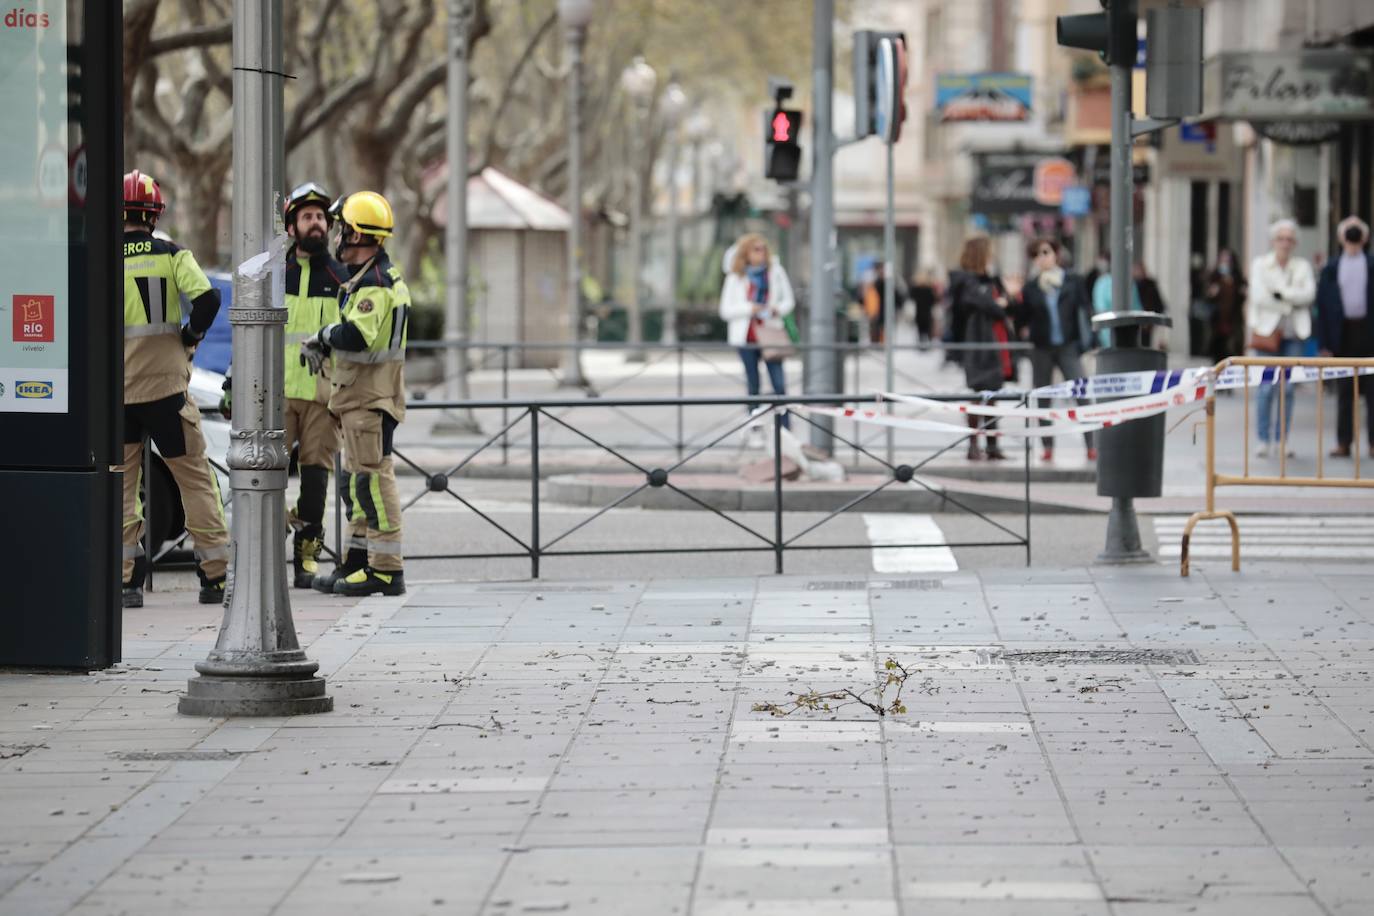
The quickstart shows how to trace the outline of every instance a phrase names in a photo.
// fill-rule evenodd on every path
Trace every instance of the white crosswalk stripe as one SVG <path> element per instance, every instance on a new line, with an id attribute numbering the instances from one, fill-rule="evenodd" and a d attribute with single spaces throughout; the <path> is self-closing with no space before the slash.
<path id="1" fill-rule="evenodd" d="M 947 539 L 934 518 L 928 514 L 892 513 L 865 513 L 863 518 L 870 542 L 876 548 L 886 544 L 943 544 Z M 957 571 L 959 567 L 952 550 L 947 547 L 893 547 L 872 550 L 873 571 L 884 573 L 902 573 L 944 571 Z"/>
<path id="2" fill-rule="evenodd" d="M 1346 516 L 1242 516 L 1239 520 L 1242 559 L 1287 560 L 1374 560 L 1374 517 Z M 1193 529 L 1189 554 L 1194 558 L 1230 558 L 1230 528 L 1224 520 L 1202 521 Z M 1187 516 L 1160 516 L 1152 519 L 1159 542 L 1159 553 L 1162 558 L 1178 558 L 1181 552 L 1181 538 Z"/>

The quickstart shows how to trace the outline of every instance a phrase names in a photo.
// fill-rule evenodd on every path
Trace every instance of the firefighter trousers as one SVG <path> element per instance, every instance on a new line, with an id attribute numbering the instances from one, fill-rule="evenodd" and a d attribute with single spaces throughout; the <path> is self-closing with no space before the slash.
<path id="1" fill-rule="evenodd" d="M 303 537 L 322 538 L 329 477 L 334 468 L 335 456 L 339 448 L 339 423 L 324 404 L 310 400 L 287 398 L 284 412 L 286 444 L 288 450 L 297 445 L 301 484 L 299 499 L 288 515 L 288 525 Z"/>
<path id="2" fill-rule="evenodd" d="M 339 484 L 348 521 L 347 549 L 367 549 L 369 566 L 381 572 L 402 570 L 402 513 L 391 454 L 397 421 L 381 410 L 356 409 L 344 412 L 339 418 L 342 428 L 344 456 L 344 475 Z"/>
<path id="3" fill-rule="evenodd" d="M 200 424 L 200 410 L 181 393 L 157 401 L 124 405 L 125 439 L 122 464 L 123 525 L 122 530 L 123 557 L 122 570 L 124 583 L 131 583 L 136 559 L 142 554 L 141 540 L 144 521 L 144 508 L 139 494 L 145 437 L 152 440 L 179 488 L 187 528 L 193 538 L 198 568 L 207 580 L 224 578 L 229 556 L 229 537 L 218 479 L 210 465 Z M 156 532 L 156 549 L 164 532 Z"/>

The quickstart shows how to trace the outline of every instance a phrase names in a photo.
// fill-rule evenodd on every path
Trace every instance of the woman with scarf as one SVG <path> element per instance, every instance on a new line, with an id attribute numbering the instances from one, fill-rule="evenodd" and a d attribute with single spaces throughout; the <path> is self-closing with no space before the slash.
<path id="1" fill-rule="evenodd" d="M 1033 346 L 1029 355 L 1032 369 L 1032 386 L 1038 388 L 1052 383 L 1054 370 L 1058 368 L 1065 381 L 1084 377 L 1080 355 L 1092 346 L 1091 320 L 1092 306 L 1085 284 L 1077 275 L 1064 270 L 1059 263 L 1060 249 L 1058 243 L 1048 238 L 1039 238 L 1028 247 L 1028 256 L 1032 265 L 1032 280 L 1023 289 L 1020 303 L 1012 310 L 1017 327 Z M 1054 439 L 1047 437 L 1042 439 L 1042 461 L 1053 461 Z M 1096 454 L 1091 433 L 1085 433 L 1088 461 L 1096 460 Z M 1041 409 L 1050 407 L 1050 399 L 1039 399 Z M 1042 419 L 1041 426 L 1050 422 Z"/>
<path id="2" fill-rule="evenodd" d="M 964 350 L 961 355 L 967 386 L 974 391 L 996 391 L 1015 376 L 1011 353 L 1005 346 L 1010 340 L 1008 317 L 1009 299 L 1008 285 L 992 273 L 991 262 L 991 242 L 986 235 L 974 235 L 965 240 L 960 259 L 960 270 L 952 275 L 950 281 L 951 315 L 958 329 L 957 340 L 965 344 L 985 345 L 974 349 Z M 995 433 L 997 421 L 971 415 L 966 418 L 971 429 L 988 431 L 986 452 L 979 447 L 979 435 L 976 431 L 969 437 L 968 460 L 1000 460 L 1005 458 Z M 1018 290 L 1012 289 L 1010 293 L 1013 297 Z"/>
<path id="3" fill-rule="evenodd" d="M 764 361 L 774 394 L 786 395 L 783 359 L 791 343 L 790 316 L 795 306 L 793 291 L 785 269 L 772 255 L 766 240 L 761 234 L 749 233 L 740 238 L 733 248 L 720 299 L 719 314 L 727 323 L 727 341 L 738 348 L 745 370 L 747 390 L 750 396 L 760 395 L 759 362 Z M 761 437 L 762 426 L 751 427 L 751 439 Z"/>

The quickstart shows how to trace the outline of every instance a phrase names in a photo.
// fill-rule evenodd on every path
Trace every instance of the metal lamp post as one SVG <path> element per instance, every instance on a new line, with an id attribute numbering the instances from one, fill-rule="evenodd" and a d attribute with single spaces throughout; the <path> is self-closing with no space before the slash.
<path id="1" fill-rule="evenodd" d="M 694 218 L 704 209 L 702 201 L 702 173 L 701 166 L 703 144 L 711 132 L 712 124 L 710 117 L 704 111 L 698 111 L 687 119 L 685 126 L 687 138 L 692 147 L 691 174 L 691 193 L 689 197 L 689 218 Z"/>
<path id="2" fill-rule="evenodd" d="M 678 206 L 677 170 L 680 145 L 679 128 L 688 103 L 687 96 L 679 84 L 673 82 L 666 88 L 661 102 L 666 128 L 667 151 L 666 164 L 666 179 L 668 211 L 669 260 L 667 276 L 668 299 L 663 316 L 660 341 L 664 344 L 677 344 L 677 299 L 678 293 L 681 245 Z"/>
<path id="3" fill-rule="evenodd" d="M 560 385 L 570 387 L 586 387 L 587 383 L 582 371 L 580 344 L 582 316 L 581 271 L 582 188 L 581 183 L 581 101 L 582 55 L 587 33 L 595 10 L 595 0 L 558 0 L 558 14 L 565 28 L 569 59 L 568 84 L 568 209 L 570 221 L 567 237 L 567 333 L 570 344 L 560 366 Z"/>
<path id="4" fill-rule="evenodd" d="M 630 100 L 634 116 L 631 132 L 631 204 L 630 251 L 631 283 L 628 313 L 627 343 L 632 344 L 627 356 L 631 358 L 642 358 L 642 353 L 634 346 L 642 343 L 641 273 L 643 254 L 643 158 L 645 148 L 643 130 L 647 122 L 648 108 L 657 84 L 657 74 L 642 56 L 637 56 L 621 74 L 620 86 Z"/>
<path id="5" fill-rule="evenodd" d="M 448 164 L 447 207 L 445 233 L 445 284 L 444 357 L 445 397 L 451 401 L 465 399 L 469 394 L 467 386 L 467 343 L 466 308 L 468 264 L 467 245 L 467 101 L 469 34 L 475 11 L 475 0 L 448 0 L 448 44 L 446 136 L 446 156 Z M 434 432 L 450 433 L 474 430 L 478 425 L 470 411 L 458 414 L 445 411 L 435 424 Z"/>
<path id="6" fill-rule="evenodd" d="M 285 244 L 278 222 L 277 192 L 283 187 L 282 0 L 235 0 L 233 7 L 233 175 L 232 252 L 235 265 L 233 304 L 229 311 L 235 372 L 232 433 L 228 461 L 233 498 L 232 543 L 233 588 L 215 647 L 199 665 L 177 707 L 182 714 L 204 716 L 274 716 L 331 711 L 333 705 L 317 667 L 300 648 L 292 617 L 286 581 L 284 500 L 289 457 L 284 435 L 284 327 L 287 314 L 282 302 Z"/>

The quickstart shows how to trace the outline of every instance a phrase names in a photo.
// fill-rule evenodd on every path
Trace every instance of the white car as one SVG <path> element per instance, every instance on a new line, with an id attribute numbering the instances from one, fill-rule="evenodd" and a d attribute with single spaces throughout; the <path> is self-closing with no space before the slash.
<path id="1" fill-rule="evenodd" d="M 154 544 L 161 545 L 154 550 L 154 562 L 183 561 L 190 555 L 184 548 L 187 535 L 180 495 L 174 478 L 154 446 L 149 477 L 145 484 L 145 519 Z M 219 411 L 224 375 L 194 366 L 187 393 L 188 398 L 202 410 L 201 427 L 206 441 L 207 453 L 218 479 L 223 498 L 228 499 L 230 495 L 229 480 L 226 465 L 231 426 Z M 226 520 L 232 507 L 225 505 Z"/>

